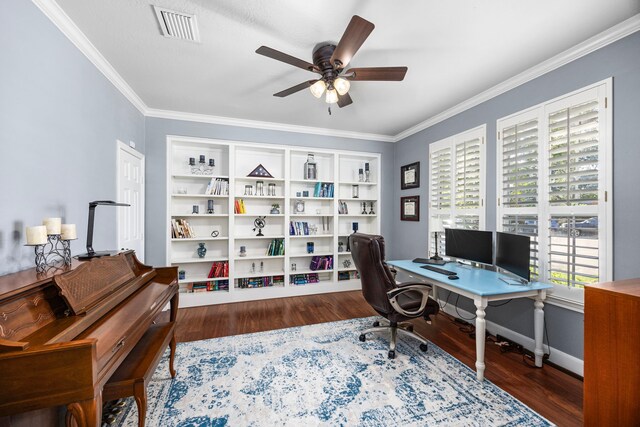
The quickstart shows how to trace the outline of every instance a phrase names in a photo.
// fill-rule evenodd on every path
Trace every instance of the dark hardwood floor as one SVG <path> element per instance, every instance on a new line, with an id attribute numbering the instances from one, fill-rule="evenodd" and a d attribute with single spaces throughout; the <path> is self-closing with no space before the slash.
<path id="1" fill-rule="evenodd" d="M 199 307 L 178 310 L 177 339 L 181 342 L 248 333 L 376 315 L 364 299 L 360 291 L 346 292 Z M 486 378 L 515 397 L 552 422 L 560 426 L 582 426 L 583 382 L 546 364 L 543 369 L 531 368 L 524 363 L 521 355 L 513 353 L 501 353 L 499 348 L 488 341 L 486 347 Z M 432 325 L 428 325 L 422 318 L 413 321 L 416 331 L 465 364 L 475 370 L 475 339 L 460 330 L 461 325 L 445 314 L 440 314 L 433 319 Z"/>

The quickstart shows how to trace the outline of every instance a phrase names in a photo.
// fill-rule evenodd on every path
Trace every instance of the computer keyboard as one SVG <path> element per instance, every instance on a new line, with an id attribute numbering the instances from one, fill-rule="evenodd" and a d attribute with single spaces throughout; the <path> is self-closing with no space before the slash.
<path id="1" fill-rule="evenodd" d="M 457 275 L 457 273 L 456 272 L 447 270 L 429 265 L 425 265 L 420 267 L 421 268 L 436 272 L 448 276 Z"/>

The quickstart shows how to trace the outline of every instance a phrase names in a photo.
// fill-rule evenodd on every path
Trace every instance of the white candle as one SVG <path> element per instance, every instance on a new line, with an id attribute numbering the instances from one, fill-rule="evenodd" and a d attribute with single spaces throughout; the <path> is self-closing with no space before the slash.
<path id="1" fill-rule="evenodd" d="M 62 224 L 61 227 L 61 240 L 72 240 L 77 239 L 77 234 L 76 225 L 74 224 Z"/>
<path id="2" fill-rule="evenodd" d="M 27 245 L 43 245 L 47 243 L 47 227 L 43 225 L 41 226 L 26 227 L 26 233 Z"/>
<path id="3" fill-rule="evenodd" d="M 61 218 L 45 218 L 42 223 L 45 227 L 46 225 L 47 234 L 49 235 L 56 234 L 56 235 L 61 233 Z"/>

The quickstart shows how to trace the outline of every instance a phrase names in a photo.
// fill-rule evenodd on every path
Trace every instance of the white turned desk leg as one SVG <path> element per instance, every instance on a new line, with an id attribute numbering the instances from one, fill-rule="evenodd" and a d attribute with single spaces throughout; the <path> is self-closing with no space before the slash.
<path id="1" fill-rule="evenodd" d="M 536 297 L 534 303 L 534 328 L 535 348 L 534 352 L 535 356 L 535 366 L 541 367 L 543 363 L 543 357 L 544 353 L 543 344 L 544 320 L 543 302 L 546 296 L 546 291 L 540 291 Z"/>
<path id="2" fill-rule="evenodd" d="M 487 305 L 487 301 L 486 298 L 476 298 L 474 302 L 477 308 L 476 313 L 475 331 L 476 339 L 476 365 L 477 378 L 480 382 L 484 380 L 485 363 L 484 364 L 485 348 L 486 323 L 485 316 L 485 309 Z"/>

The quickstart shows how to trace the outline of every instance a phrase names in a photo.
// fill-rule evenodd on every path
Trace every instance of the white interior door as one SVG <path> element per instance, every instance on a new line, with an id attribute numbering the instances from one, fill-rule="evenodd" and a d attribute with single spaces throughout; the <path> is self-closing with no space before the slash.
<path id="1" fill-rule="evenodd" d="M 144 155 L 118 140 L 117 155 L 118 166 L 117 177 L 117 202 L 130 204 L 130 207 L 118 208 L 118 249 L 134 249 L 138 259 L 144 263 L 144 206 L 145 200 L 144 195 L 145 183 L 144 179 L 145 173 Z"/>

